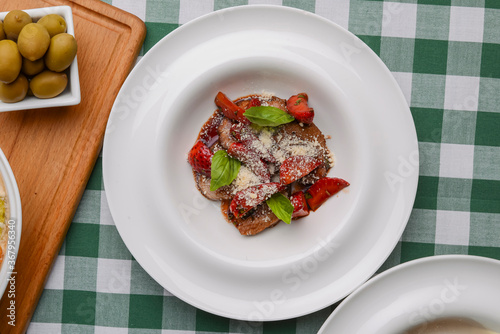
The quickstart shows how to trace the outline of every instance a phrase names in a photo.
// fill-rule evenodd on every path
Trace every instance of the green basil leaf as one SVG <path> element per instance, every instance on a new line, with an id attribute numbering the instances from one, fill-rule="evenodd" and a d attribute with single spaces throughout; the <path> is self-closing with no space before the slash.
<path id="1" fill-rule="evenodd" d="M 266 202 L 274 214 L 281 220 L 290 225 L 293 211 L 294 211 L 294 207 L 290 200 L 287 197 L 280 193 L 276 193 L 269 198 Z"/>
<path id="2" fill-rule="evenodd" d="M 230 157 L 225 150 L 219 150 L 214 154 L 212 158 L 211 171 L 211 177 L 210 190 L 214 191 L 223 186 L 228 185 L 237 177 L 241 164 L 239 160 Z"/>
<path id="3" fill-rule="evenodd" d="M 294 117 L 282 110 L 278 108 L 270 106 L 256 106 L 247 109 L 243 115 L 253 123 L 262 126 L 268 126 L 272 127 L 277 126 L 288 123 L 294 120 Z"/>

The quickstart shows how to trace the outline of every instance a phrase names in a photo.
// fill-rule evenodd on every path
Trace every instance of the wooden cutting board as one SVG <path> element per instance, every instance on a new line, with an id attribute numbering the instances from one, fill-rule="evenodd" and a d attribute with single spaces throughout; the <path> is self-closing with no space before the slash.
<path id="1" fill-rule="evenodd" d="M 0 0 L 0 12 L 16 9 L 24 9 L 63 5 L 72 6 L 78 50 L 78 61 L 81 90 L 81 102 L 78 106 L 0 113 L 0 146 L 7 157 L 15 174 L 20 191 L 23 215 L 21 241 L 15 270 L 17 274 L 15 281 L 16 324 L 14 328 L 7 324 L 7 308 L 10 302 L 6 293 L 0 304 L 0 333 L 21 333 L 26 330 L 42 291 L 53 261 L 61 246 L 101 148 L 108 117 L 118 91 L 135 62 L 147 32 L 144 23 L 137 17 L 97 0 Z"/>

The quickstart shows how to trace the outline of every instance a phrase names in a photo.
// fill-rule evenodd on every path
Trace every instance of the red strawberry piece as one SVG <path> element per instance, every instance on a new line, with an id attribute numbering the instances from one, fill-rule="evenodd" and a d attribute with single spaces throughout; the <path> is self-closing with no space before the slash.
<path id="1" fill-rule="evenodd" d="M 285 185 L 289 184 L 305 176 L 311 172 L 316 168 L 322 164 L 321 160 L 308 156 L 293 156 L 284 160 L 280 167 L 280 182 Z"/>
<path id="2" fill-rule="evenodd" d="M 308 106 L 308 95 L 305 93 L 301 93 L 296 95 L 291 96 L 287 101 L 287 107 L 288 113 L 294 117 L 298 121 L 305 124 L 309 124 L 313 122 L 314 114 L 314 110 Z"/>
<path id="3" fill-rule="evenodd" d="M 290 197 L 290 200 L 293 206 L 294 206 L 294 210 L 292 214 L 292 218 L 298 218 L 303 217 L 309 215 L 309 208 L 308 208 L 304 192 L 297 192 Z"/>
<path id="4" fill-rule="evenodd" d="M 209 177 L 211 176 L 211 161 L 213 154 L 208 147 L 201 140 L 197 140 L 197 141 L 194 145 L 190 151 L 188 155 L 188 161 L 189 163 L 195 171 L 205 175 Z"/>
<path id="5" fill-rule="evenodd" d="M 250 150 L 254 151 L 255 153 L 259 155 L 265 160 L 272 163 L 276 163 L 276 159 L 272 156 L 266 147 L 264 147 L 257 137 L 248 125 L 240 123 L 236 123 L 231 126 L 231 133 L 236 140 L 246 146 Z"/>
<path id="6" fill-rule="evenodd" d="M 232 200 L 229 208 L 230 210 L 236 218 L 241 218 L 253 208 L 262 203 L 269 198 L 274 194 L 282 190 L 283 186 L 276 182 L 266 183 L 255 186 L 250 187 L 240 191 L 236 194 Z"/>
<path id="7" fill-rule="evenodd" d="M 250 124 L 250 121 L 242 114 L 246 111 L 237 105 L 232 101 L 222 92 L 218 92 L 216 96 L 214 101 L 218 108 L 222 111 L 224 115 L 230 119 L 236 120 L 246 124 Z"/>
<path id="8" fill-rule="evenodd" d="M 326 200 L 346 187 L 350 185 L 347 181 L 339 178 L 324 177 L 320 179 L 309 188 L 306 193 L 306 197 L 307 203 L 310 209 L 314 211 L 320 207 Z"/>
<path id="9" fill-rule="evenodd" d="M 219 138 L 218 128 L 219 128 L 221 122 L 224 117 L 222 114 L 218 113 L 209 118 L 209 119 L 203 126 L 200 133 L 200 139 L 210 148 Z"/>
<path id="10" fill-rule="evenodd" d="M 266 183 L 270 181 L 271 176 L 266 163 L 262 161 L 256 152 L 251 150 L 243 144 L 238 142 L 234 142 L 236 143 L 232 143 L 227 152 L 231 156 L 239 160 L 243 163 L 255 174 L 261 178 L 262 182 Z"/>

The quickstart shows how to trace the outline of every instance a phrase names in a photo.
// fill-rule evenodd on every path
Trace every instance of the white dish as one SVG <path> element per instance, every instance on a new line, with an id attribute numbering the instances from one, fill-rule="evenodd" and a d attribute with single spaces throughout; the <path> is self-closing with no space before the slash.
<path id="1" fill-rule="evenodd" d="M 0 100 L 0 112 L 20 110 L 37 109 L 52 107 L 72 106 L 80 103 L 81 99 L 77 57 L 75 58 L 70 66 L 65 72 L 68 76 L 68 85 L 63 93 L 51 99 L 40 99 L 33 96 L 28 96 L 22 101 L 15 103 L 5 103 Z M 34 22 L 44 16 L 50 14 L 57 14 L 63 17 L 67 24 L 67 33 L 75 36 L 74 26 L 73 21 L 72 10 L 70 6 L 56 6 L 52 7 L 48 7 L 32 9 L 23 9 L 23 11 L 30 15 Z M 2 12 L 0 15 L 0 21 L 4 19 L 8 12 Z"/>
<path id="2" fill-rule="evenodd" d="M 22 216 L 20 195 L 16 180 L 8 161 L 1 149 L 0 150 L 0 177 L 2 180 L 4 185 L 8 203 L 9 213 L 6 219 L 6 223 L 8 234 L 8 243 L 3 261 L 0 267 L 0 299 L 3 294 L 8 284 L 11 273 L 15 272 L 14 266 L 16 261 L 21 238 L 22 222 Z"/>
<path id="3" fill-rule="evenodd" d="M 226 317 L 247 320 L 276 320 L 297 317 L 325 307 L 343 298 L 370 277 L 389 255 L 403 232 L 413 205 L 418 177 L 418 145 L 412 117 L 402 93 L 387 68 L 369 48 L 353 35 L 331 22 L 311 13 L 287 7 L 271 6 L 241 6 L 215 12 L 185 24 L 164 38 L 145 55 L 127 79 L 116 100 L 109 120 L 104 143 L 103 162 L 104 182 L 110 209 L 120 235 L 135 258 L 154 279 L 173 294 L 198 308 Z M 214 98 L 219 89 L 232 98 L 265 91 L 285 98 L 305 90 L 316 113 L 315 122 L 324 133 L 332 136 L 329 146 L 336 154 L 336 164 L 330 174 L 348 180 L 352 185 L 308 217 L 289 225 L 283 223 L 254 237 L 245 237 L 223 219 L 218 202 L 207 201 L 196 189 L 186 157 L 202 125 L 215 109 Z"/>
<path id="4" fill-rule="evenodd" d="M 318 334 L 339 333 L 362 334 L 398 334 L 418 324 L 445 317 L 462 317 L 477 321 L 490 330 L 500 332 L 500 286 L 497 281 L 500 276 L 500 261 L 481 257 L 462 255 L 442 255 L 415 260 L 395 267 L 370 280 L 344 300 L 332 313 L 320 330 Z"/>

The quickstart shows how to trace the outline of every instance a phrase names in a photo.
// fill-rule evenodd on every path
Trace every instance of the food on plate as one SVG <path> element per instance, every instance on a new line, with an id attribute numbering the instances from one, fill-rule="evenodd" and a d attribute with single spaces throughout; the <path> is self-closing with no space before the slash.
<path id="1" fill-rule="evenodd" d="M 4 184 L 2 179 L 0 175 L 0 267 L 6 254 L 8 234 L 7 220 L 8 214 L 8 203 Z"/>
<path id="2" fill-rule="evenodd" d="M 3 22 L 3 26 L 6 37 L 11 40 L 17 41 L 19 35 L 24 26 L 28 24 L 33 22 L 31 17 L 26 12 L 19 10 L 11 10 L 5 17 Z"/>
<path id="3" fill-rule="evenodd" d="M 49 14 L 39 18 L 33 18 L 24 11 L 14 10 L 5 15 L 2 28 L 0 24 L 0 83 L 4 83 L 0 89 L 5 93 L 0 93 L 0 100 L 5 103 L 13 103 L 21 101 L 28 95 L 44 99 L 56 97 L 66 90 L 68 82 L 68 75 L 63 72 L 69 68 L 76 56 L 77 50 L 77 43 L 74 37 L 67 33 L 67 24 L 62 16 L 55 14 Z M 22 94 L 26 79 L 28 81 L 30 90 L 34 94 Z M 13 84 L 8 87 L 4 84 Z"/>
<path id="4" fill-rule="evenodd" d="M 59 73 L 48 71 L 44 71 L 36 76 L 30 81 L 30 88 L 33 94 L 37 97 L 42 99 L 55 97 L 56 96 L 63 92 L 67 85 L 68 79 L 66 73 Z"/>
<path id="5" fill-rule="evenodd" d="M 402 334 L 473 334 L 498 334 L 498 333 L 488 330 L 479 323 L 473 320 L 464 318 L 441 318 L 423 323 L 413 327 Z"/>
<path id="6" fill-rule="evenodd" d="M 308 216 L 311 210 L 315 211 L 328 199 L 350 184 L 345 180 L 326 176 L 334 163 L 334 156 L 327 146 L 325 137 L 314 123 L 314 109 L 309 106 L 308 94 L 302 93 L 294 95 L 286 100 L 270 94 L 255 94 L 242 97 L 233 101 L 222 92 L 218 92 L 214 101 L 218 108 L 203 126 L 194 145 L 189 152 L 187 159 L 192 168 L 197 189 L 209 200 L 221 201 L 221 211 L 226 220 L 234 225 L 242 235 L 254 235 L 282 221 L 289 224 L 294 220 Z"/>
<path id="7" fill-rule="evenodd" d="M 8 103 L 13 103 L 18 102 L 24 99 L 28 91 L 29 86 L 27 78 L 21 73 L 14 82 L 7 84 L 0 82 L 0 101 Z"/>

